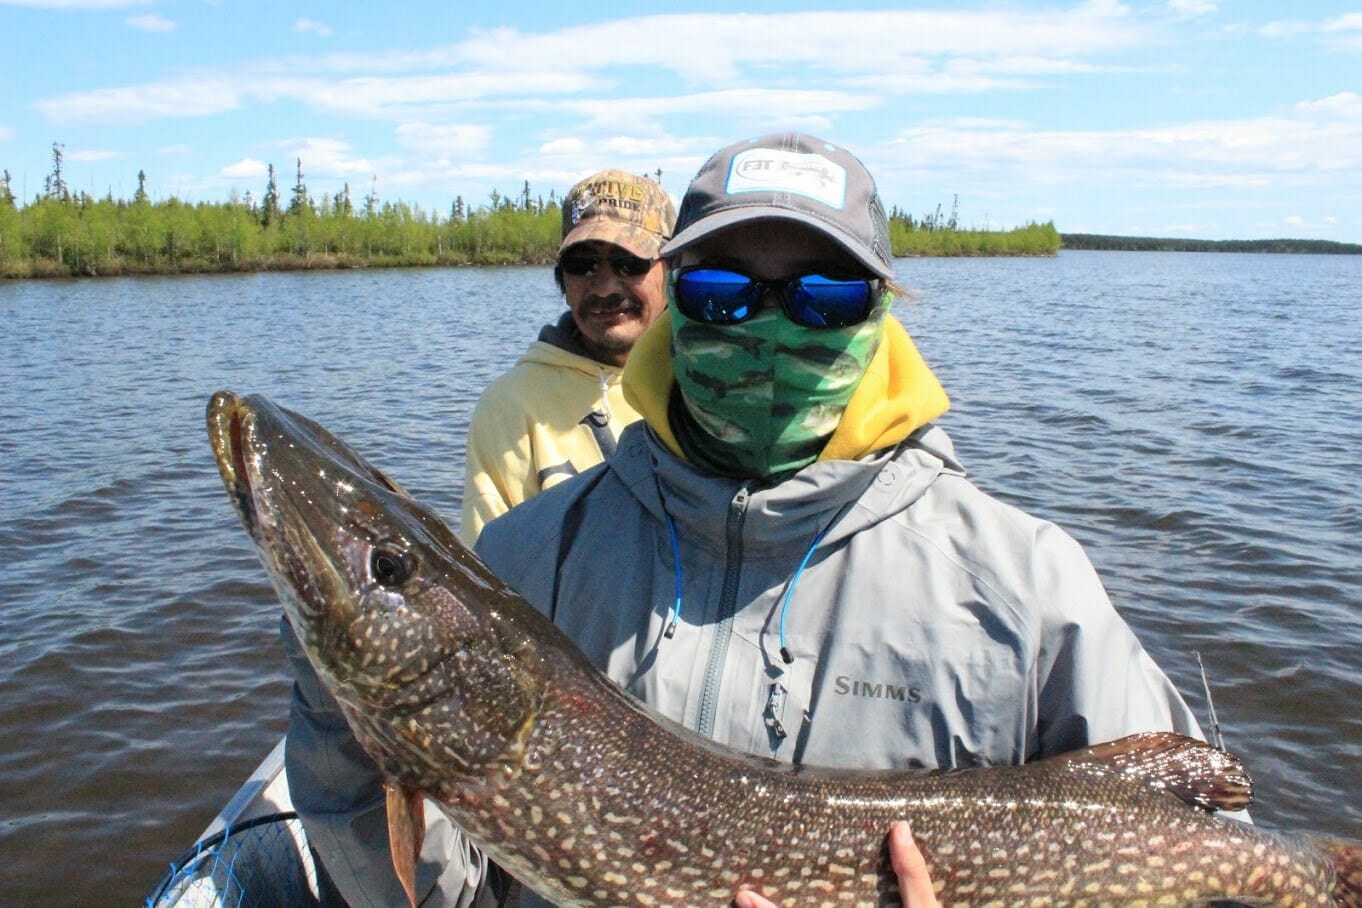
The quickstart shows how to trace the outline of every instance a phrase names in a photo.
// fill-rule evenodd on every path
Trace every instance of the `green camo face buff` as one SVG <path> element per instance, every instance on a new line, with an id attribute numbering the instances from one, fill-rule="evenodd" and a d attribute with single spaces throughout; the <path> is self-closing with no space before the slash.
<path id="1" fill-rule="evenodd" d="M 777 305 L 767 305 L 748 320 L 732 325 L 712 325 L 687 318 L 677 307 L 668 284 L 674 370 L 685 413 L 673 412 L 672 427 L 684 452 L 696 465 L 725 476 L 771 480 L 783 478 L 815 461 L 834 430 L 880 343 L 884 317 L 893 295 L 887 291 L 865 322 L 837 329 L 811 329 L 793 323 Z"/>

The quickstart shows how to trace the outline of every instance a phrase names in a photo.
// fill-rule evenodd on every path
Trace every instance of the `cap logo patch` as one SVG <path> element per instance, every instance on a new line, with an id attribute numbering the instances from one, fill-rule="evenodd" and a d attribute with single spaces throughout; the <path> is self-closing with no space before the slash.
<path id="1" fill-rule="evenodd" d="M 585 217 L 597 215 L 591 210 L 597 206 L 607 206 L 631 212 L 640 212 L 646 199 L 644 187 L 638 182 L 614 180 L 603 180 L 580 188 L 571 201 L 571 221 L 575 224 Z M 627 219 L 631 215 L 622 215 Z"/>
<path id="2" fill-rule="evenodd" d="M 570 219 L 573 224 L 578 224 L 595 203 L 595 199 L 588 190 L 581 192 L 572 202 L 570 209 Z"/>
<path id="3" fill-rule="evenodd" d="M 817 154 L 804 154 L 765 148 L 751 148 L 735 154 L 724 191 L 729 195 L 747 192 L 763 192 L 786 193 L 801 195 L 834 209 L 841 210 L 845 206 L 847 175 L 845 168 Z"/>

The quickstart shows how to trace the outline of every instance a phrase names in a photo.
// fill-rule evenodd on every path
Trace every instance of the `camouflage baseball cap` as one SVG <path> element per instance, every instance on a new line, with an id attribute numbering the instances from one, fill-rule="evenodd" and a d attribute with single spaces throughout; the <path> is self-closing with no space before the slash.
<path id="1" fill-rule="evenodd" d="M 741 141 L 717 152 L 701 167 L 683 197 L 674 237 L 663 247 L 662 254 L 669 257 L 709 235 L 744 221 L 759 219 L 782 219 L 806 224 L 829 236 L 877 276 L 893 280 L 893 264 L 887 217 L 873 179 L 859 159 L 846 150 L 815 137 L 794 133 L 782 133 Z"/>
<path id="2" fill-rule="evenodd" d="M 562 203 L 562 238 L 559 255 L 570 246 L 586 241 L 597 240 L 617 245 L 635 255 L 649 259 L 657 258 L 662 244 L 672 235 L 676 214 L 672 201 L 660 184 L 650 179 L 620 170 L 605 170 L 584 179 L 572 187 Z"/>

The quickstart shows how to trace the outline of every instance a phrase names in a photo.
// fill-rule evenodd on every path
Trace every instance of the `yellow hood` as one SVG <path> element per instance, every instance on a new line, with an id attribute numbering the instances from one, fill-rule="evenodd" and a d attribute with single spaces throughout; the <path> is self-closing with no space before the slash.
<path id="1" fill-rule="evenodd" d="M 947 411 L 949 403 L 946 393 L 918 351 L 909 335 L 893 316 L 885 316 L 883 340 L 818 460 L 854 460 L 903 440 L 914 431 Z M 623 379 L 624 396 L 673 453 L 685 459 L 667 418 L 668 401 L 674 381 L 671 347 L 670 312 L 664 312 L 637 341 L 625 365 Z"/>

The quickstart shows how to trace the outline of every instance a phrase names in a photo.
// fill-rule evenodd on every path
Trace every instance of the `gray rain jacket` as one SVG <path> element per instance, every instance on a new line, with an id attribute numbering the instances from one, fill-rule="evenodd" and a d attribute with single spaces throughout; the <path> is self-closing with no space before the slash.
<path id="1" fill-rule="evenodd" d="M 944 431 L 928 426 L 901 444 L 858 461 L 819 461 L 772 489 L 702 474 L 675 457 L 642 422 L 628 427 L 610 461 L 527 502 L 487 525 L 475 549 L 491 569 L 562 627 L 596 665 L 650 707 L 730 747 L 801 764 L 861 768 L 1015 764 L 1136 732 L 1167 729 L 1202 736 L 1186 704 L 1113 607 L 1081 546 L 1058 527 L 991 498 L 968 481 Z M 673 637 L 665 635 L 676 608 L 678 577 L 682 594 Z"/>

